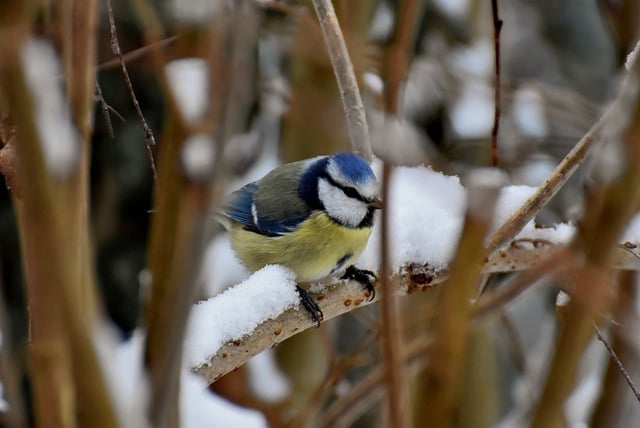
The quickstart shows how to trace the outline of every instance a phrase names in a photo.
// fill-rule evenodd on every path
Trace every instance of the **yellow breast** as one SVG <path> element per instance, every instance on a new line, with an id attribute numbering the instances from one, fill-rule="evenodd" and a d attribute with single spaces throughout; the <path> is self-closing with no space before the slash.
<path id="1" fill-rule="evenodd" d="M 239 223 L 233 223 L 230 232 L 232 246 L 241 262 L 251 271 L 255 271 L 269 264 L 282 264 L 293 270 L 297 276 L 299 281 L 315 281 L 342 270 L 354 263 L 364 250 L 372 229 L 366 228 L 353 229 L 344 227 L 331 220 L 324 212 L 316 211 L 292 232 L 281 236 L 269 237 L 245 230 Z"/>

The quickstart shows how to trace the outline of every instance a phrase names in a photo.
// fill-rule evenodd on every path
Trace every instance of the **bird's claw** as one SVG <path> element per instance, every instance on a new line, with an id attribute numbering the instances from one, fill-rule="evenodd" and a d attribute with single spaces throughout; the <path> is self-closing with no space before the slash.
<path id="1" fill-rule="evenodd" d="M 323 319 L 323 313 L 318 304 L 309 294 L 306 290 L 298 286 L 296 288 L 302 305 L 311 315 L 312 320 L 319 328 L 320 323 Z"/>
<path id="2" fill-rule="evenodd" d="M 376 292 L 375 288 L 372 283 L 372 280 L 377 280 L 375 273 L 369 270 L 359 269 L 352 265 L 346 269 L 346 270 L 341 279 L 347 279 L 354 280 L 360 283 L 365 289 L 369 294 L 369 301 L 374 300 Z"/>

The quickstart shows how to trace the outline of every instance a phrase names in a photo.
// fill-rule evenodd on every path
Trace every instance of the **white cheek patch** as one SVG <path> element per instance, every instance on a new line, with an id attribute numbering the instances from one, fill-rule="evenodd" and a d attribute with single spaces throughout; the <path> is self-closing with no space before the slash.
<path id="1" fill-rule="evenodd" d="M 367 214 L 368 210 L 366 204 L 359 200 L 347 197 L 342 190 L 332 185 L 326 179 L 320 179 L 318 183 L 318 195 L 326 210 L 329 216 L 340 223 L 346 226 L 355 228 L 360 224 Z"/>

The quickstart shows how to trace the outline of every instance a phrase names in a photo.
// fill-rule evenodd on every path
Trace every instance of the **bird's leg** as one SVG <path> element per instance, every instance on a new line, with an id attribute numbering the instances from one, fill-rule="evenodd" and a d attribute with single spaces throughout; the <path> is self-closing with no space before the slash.
<path id="1" fill-rule="evenodd" d="M 320 323 L 323 319 L 323 313 L 318 304 L 309 294 L 307 291 L 299 286 L 296 286 L 297 291 L 302 305 L 311 315 L 312 320 L 316 323 L 318 328 L 320 325 Z"/>
<path id="2" fill-rule="evenodd" d="M 375 288 L 372 283 L 372 281 L 377 279 L 376 275 L 372 271 L 368 270 L 359 269 L 352 265 L 346 269 L 341 279 L 349 279 L 354 280 L 362 284 L 363 286 L 369 294 L 369 300 L 374 300 L 376 292 Z"/>

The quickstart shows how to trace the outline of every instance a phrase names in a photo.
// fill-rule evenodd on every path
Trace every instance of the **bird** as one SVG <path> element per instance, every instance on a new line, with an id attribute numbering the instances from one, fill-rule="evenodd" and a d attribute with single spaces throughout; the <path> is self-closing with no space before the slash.
<path id="1" fill-rule="evenodd" d="M 272 170 L 259 180 L 250 183 L 231 194 L 221 206 L 221 222 L 229 232 L 231 246 L 240 262 L 250 271 L 254 272 L 267 265 L 276 264 L 284 265 L 294 272 L 298 282 L 309 283 L 333 276 L 342 279 L 352 279 L 360 282 L 369 293 L 370 300 L 374 298 L 375 290 L 371 281 L 377 277 L 372 271 L 356 268 L 354 264 L 364 250 L 370 236 L 376 211 L 382 207 L 377 179 L 370 166 L 363 158 L 352 152 L 341 152 L 284 164 Z M 298 285 L 297 290 L 302 305 L 311 315 L 313 322 L 319 326 L 323 316 L 321 308 L 305 289 Z"/>

